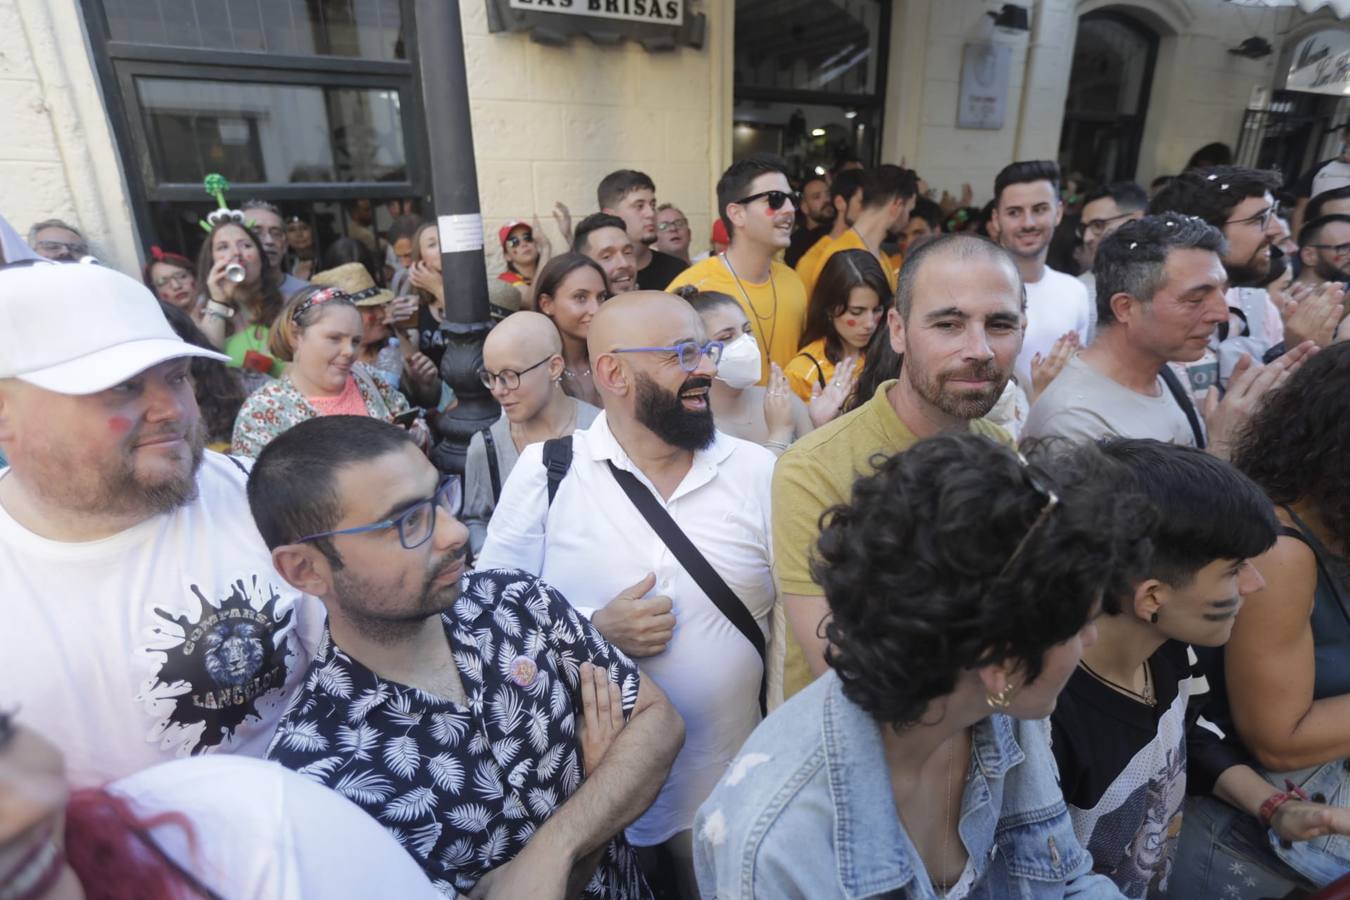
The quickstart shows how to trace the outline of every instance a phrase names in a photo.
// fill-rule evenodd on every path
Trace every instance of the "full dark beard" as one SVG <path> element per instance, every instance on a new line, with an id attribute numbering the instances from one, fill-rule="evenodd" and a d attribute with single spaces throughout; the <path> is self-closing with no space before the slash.
<path id="1" fill-rule="evenodd" d="M 1265 245 L 1257 248 L 1245 262 L 1237 264 L 1224 263 L 1231 287 L 1249 287 L 1264 286 L 1274 280 L 1271 276 L 1274 271 L 1273 266 L 1280 251 L 1272 245 L 1270 246 L 1271 256 L 1264 262 L 1260 260 L 1260 254 Z"/>
<path id="2" fill-rule="evenodd" d="M 715 435 L 715 427 L 710 403 L 703 411 L 686 410 L 678 394 L 689 388 L 711 382 L 701 376 L 689 378 L 676 393 L 667 392 L 648 376 L 639 372 L 635 377 L 636 393 L 636 419 L 663 441 L 681 450 L 696 451 L 704 449 L 712 443 Z"/>

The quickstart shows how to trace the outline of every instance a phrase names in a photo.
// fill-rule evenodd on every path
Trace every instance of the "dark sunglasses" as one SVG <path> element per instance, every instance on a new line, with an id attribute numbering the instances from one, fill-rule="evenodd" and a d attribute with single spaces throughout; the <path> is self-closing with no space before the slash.
<path id="1" fill-rule="evenodd" d="M 514 248 L 523 243 L 534 243 L 533 234 L 527 233 L 522 235 L 513 235 L 507 238 L 506 242 L 508 247 Z"/>
<path id="2" fill-rule="evenodd" d="M 790 201 L 795 209 L 799 202 L 799 196 L 794 193 L 775 190 L 771 190 L 750 195 L 733 202 L 739 205 L 747 205 L 759 199 L 766 199 L 770 210 L 779 211 L 784 205 Z"/>

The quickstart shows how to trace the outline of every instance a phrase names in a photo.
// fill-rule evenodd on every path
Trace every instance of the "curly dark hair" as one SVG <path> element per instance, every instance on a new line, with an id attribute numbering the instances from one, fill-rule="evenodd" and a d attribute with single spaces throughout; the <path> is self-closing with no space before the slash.
<path id="1" fill-rule="evenodd" d="M 1350 472 L 1344 464 L 1344 449 L 1350 446 L 1350 343 L 1338 343 L 1321 350 L 1306 362 L 1285 384 L 1266 398 L 1240 436 L 1233 457 L 1234 464 L 1260 486 L 1275 504 L 1285 505 L 1301 501 L 1310 503 L 1341 550 L 1350 549 Z"/>
<path id="2" fill-rule="evenodd" d="M 1120 596 L 1145 574 L 1153 551 L 1149 536 L 1155 517 L 1144 499 L 1116 489 L 1094 444 L 1082 445 L 1057 462 L 1055 478 L 1023 463 L 1012 449 L 969 433 L 933 437 L 881 462 L 875 474 L 856 481 L 850 502 L 826 512 L 812 571 L 833 612 L 825 631 L 830 643 L 826 657 L 840 679 L 847 697 L 877 720 L 897 728 L 919 721 L 931 701 L 952 692 L 962 671 L 1000 662 L 1020 663 L 1029 682 L 1039 677 L 1045 652 L 1080 631 L 1103 596 Z M 1051 490 L 1060 500 L 1043 518 Z"/>
<path id="3" fill-rule="evenodd" d="M 194 384 L 194 393 L 211 443 L 230 443 L 235 420 L 248 394 L 237 370 L 211 359 L 197 357 L 191 360 L 190 367 Z M 177 334 L 186 342 L 205 349 L 216 350 L 185 311 L 159 300 L 162 312 Z"/>
<path id="4" fill-rule="evenodd" d="M 1204 168 L 1192 168 L 1175 177 L 1151 199 L 1148 209 L 1149 214 L 1158 215 L 1170 212 L 1199 217 L 1217 228 L 1222 229 L 1234 208 L 1249 197 L 1261 197 L 1267 192 L 1274 193 L 1279 192 L 1282 180 L 1278 172 L 1261 170 L 1237 166 L 1224 165 Z"/>

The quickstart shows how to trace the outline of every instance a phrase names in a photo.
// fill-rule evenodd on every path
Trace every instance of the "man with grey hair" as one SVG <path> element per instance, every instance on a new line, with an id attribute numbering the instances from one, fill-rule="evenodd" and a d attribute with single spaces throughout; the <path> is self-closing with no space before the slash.
<path id="1" fill-rule="evenodd" d="M 1315 348 L 1310 341 L 1266 367 L 1245 360 L 1236 367 L 1222 402 L 1213 388 L 1198 411 L 1165 364 L 1199 360 L 1218 326 L 1228 320 L 1227 277 L 1222 259 L 1227 248 L 1221 231 L 1197 217 L 1165 213 L 1128 222 L 1103 240 L 1097 250 L 1094 268 L 1097 283 L 1098 331 L 1094 343 L 1074 356 L 1032 406 L 1023 434 L 1026 438 L 1061 437 L 1085 442 L 1109 436 L 1152 439 L 1205 448 L 1226 459 L 1231 439 L 1267 391 L 1283 382 Z"/>
<path id="2" fill-rule="evenodd" d="M 250 199 L 240 205 L 247 221 L 251 221 L 267 258 L 268 264 L 280 285 L 279 289 L 283 297 L 289 297 L 297 291 L 310 286 L 308 282 L 282 270 L 289 247 L 284 220 L 278 207 L 266 200 Z"/>
<path id="3" fill-rule="evenodd" d="M 59 262 L 75 262 L 89 253 L 88 243 L 79 230 L 60 219 L 52 218 L 35 223 L 29 231 L 28 240 L 29 244 L 38 255 Z"/>
<path id="4" fill-rule="evenodd" d="M 890 348 L 905 360 L 896 374 L 850 412 L 796 441 L 780 458 L 774 471 L 772 502 L 774 559 L 793 640 L 789 642 L 784 675 L 785 695 L 799 690 L 826 669 L 821 622 L 828 613 L 824 595 L 811 570 L 811 550 L 816 544 L 822 512 L 849 499 L 856 477 L 873 473 L 873 459 L 905 451 L 921 439 L 945 432 L 969 431 L 1011 444 L 1008 434 L 985 419 L 1007 385 L 1023 341 L 1025 298 L 1018 265 L 1006 251 L 973 235 L 941 235 L 910 254 L 899 273 L 896 307 L 887 314 Z"/>

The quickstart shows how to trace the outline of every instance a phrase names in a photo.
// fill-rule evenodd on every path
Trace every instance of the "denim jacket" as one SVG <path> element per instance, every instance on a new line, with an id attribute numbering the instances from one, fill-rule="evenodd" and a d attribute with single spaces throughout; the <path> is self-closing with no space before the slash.
<path id="1" fill-rule="evenodd" d="M 890 896 L 926 900 L 937 896 L 895 809 L 878 723 L 844 696 L 839 679 L 831 672 L 819 679 L 760 724 L 699 812 L 694 827 L 697 877 L 703 897 L 727 900 Z M 1091 872 L 1092 861 L 1075 836 L 1058 783 L 1046 721 L 1019 721 L 996 713 L 973 727 L 972 765 L 962 800 L 958 831 L 970 857 L 963 883 L 971 886 L 966 896 L 980 900 L 1064 897 L 1121 898 L 1113 882 Z"/>

